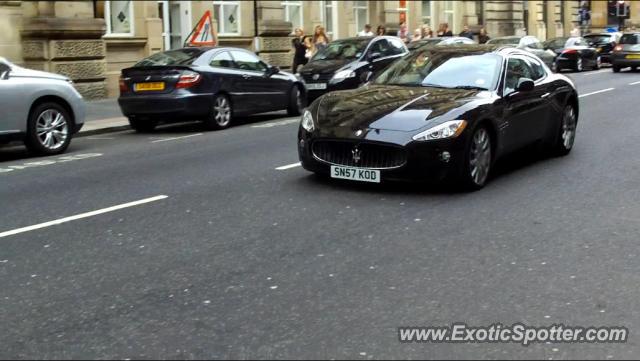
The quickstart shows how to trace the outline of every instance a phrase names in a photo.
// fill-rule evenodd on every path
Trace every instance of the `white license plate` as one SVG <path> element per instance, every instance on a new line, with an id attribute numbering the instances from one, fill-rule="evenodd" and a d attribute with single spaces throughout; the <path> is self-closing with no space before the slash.
<path id="1" fill-rule="evenodd" d="M 323 90 L 327 89 L 327 84 L 325 83 L 307 83 L 306 86 L 308 90 Z"/>
<path id="2" fill-rule="evenodd" d="M 334 178 L 376 183 L 380 183 L 380 171 L 376 170 L 357 168 L 339 166 L 331 165 L 331 177 Z"/>

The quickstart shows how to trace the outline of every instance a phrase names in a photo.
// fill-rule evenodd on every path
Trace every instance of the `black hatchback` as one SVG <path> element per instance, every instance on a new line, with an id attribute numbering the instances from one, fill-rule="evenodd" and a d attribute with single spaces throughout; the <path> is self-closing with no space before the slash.
<path id="1" fill-rule="evenodd" d="M 223 129 L 230 125 L 234 116 L 282 110 L 287 110 L 290 115 L 299 115 L 305 104 L 305 91 L 301 82 L 292 74 L 280 71 L 277 67 L 268 65 L 252 52 L 243 49 L 216 47 L 186 48 L 157 53 L 122 71 L 120 82 L 120 96 L 118 100 L 121 110 L 136 131 L 152 131 L 159 122 L 178 122 L 192 120 L 201 120 L 208 129 Z"/>
<path id="2" fill-rule="evenodd" d="M 330 91 L 337 90 L 355 89 L 377 74 L 392 62 L 408 53 L 408 49 L 400 38 L 389 36 L 381 36 L 379 37 L 360 37 L 344 39 L 331 42 L 327 47 L 313 56 L 309 62 L 300 71 L 300 75 L 306 85 L 309 102 Z"/>

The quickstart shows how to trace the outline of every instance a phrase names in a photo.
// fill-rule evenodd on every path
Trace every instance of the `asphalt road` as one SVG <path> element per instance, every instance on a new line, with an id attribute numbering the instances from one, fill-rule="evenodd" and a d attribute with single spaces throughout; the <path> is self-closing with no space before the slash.
<path id="1" fill-rule="evenodd" d="M 369 185 L 330 181 L 315 177 L 296 166 L 275 169 L 296 163 L 296 119 L 262 116 L 245 119 L 244 124 L 222 132 L 204 132 L 196 125 L 167 126 L 150 135 L 123 132 L 75 139 L 66 157 L 28 158 L 21 148 L 0 149 L 0 197 L 3 207 L 0 223 L 0 351 L 1 358 L 357 358 L 636 358 L 640 352 L 640 139 L 640 83 L 640 72 L 615 74 L 608 69 L 572 75 L 582 95 L 579 127 L 575 149 L 569 157 L 542 159 L 531 153 L 519 154 L 500 164 L 487 188 L 475 193 L 460 193 L 443 188 L 401 184 Z M 397 333 L 398 326 L 446 326 L 457 321 L 477 326 L 521 322 L 532 325 L 627 326 L 631 332 L 627 344 L 537 344 L 526 347 L 514 344 L 400 344 Z M 74 216 L 63 224 L 27 227 Z"/>

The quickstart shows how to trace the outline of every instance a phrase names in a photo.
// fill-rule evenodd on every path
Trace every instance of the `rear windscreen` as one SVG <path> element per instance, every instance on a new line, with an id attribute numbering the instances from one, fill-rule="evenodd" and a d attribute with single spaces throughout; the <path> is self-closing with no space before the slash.
<path id="1" fill-rule="evenodd" d="M 620 41 L 620 44 L 635 45 L 640 44 L 640 34 L 626 34 L 624 35 L 623 35 Z"/>
<path id="2" fill-rule="evenodd" d="M 183 49 L 173 50 L 157 53 L 146 58 L 135 64 L 135 67 L 156 66 L 188 65 L 191 65 L 203 53 L 203 49 L 193 48 L 187 48 Z"/>
<path id="3" fill-rule="evenodd" d="M 584 37 L 590 42 L 595 43 L 606 43 L 612 41 L 611 36 L 607 35 L 588 35 Z"/>

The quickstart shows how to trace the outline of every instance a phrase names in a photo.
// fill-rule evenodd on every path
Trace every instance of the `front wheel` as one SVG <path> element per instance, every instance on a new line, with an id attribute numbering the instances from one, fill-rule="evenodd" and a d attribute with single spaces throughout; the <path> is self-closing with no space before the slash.
<path id="1" fill-rule="evenodd" d="M 228 97 L 224 94 L 220 94 L 215 97 L 210 115 L 204 122 L 206 128 L 212 130 L 219 130 L 227 128 L 230 126 L 232 118 L 232 106 L 230 101 Z"/>
<path id="2" fill-rule="evenodd" d="M 563 115 L 559 129 L 559 133 L 556 137 L 556 141 L 553 147 L 553 153 L 558 156 L 564 156 L 569 154 L 573 147 L 575 140 L 577 125 L 577 119 L 574 107 L 571 105 L 567 105 L 564 110 Z"/>
<path id="3" fill-rule="evenodd" d="M 596 59 L 594 66 L 594 70 L 599 70 L 601 68 L 602 64 L 602 60 L 600 56 L 599 55 Z"/>
<path id="4" fill-rule="evenodd" d="M 54 155 L 62 153 L 67 149 L 70 144 L 72 134 L 69 114 L 61 105 L 52 102 L 41 104 L 34 108 L 29 117 L 27 135 L 25 141 L 25 145 L 31 152 L 42 155 Z"/>
<path id="5" fill-rule="evenodd" d="M 582 72 L 584 70 L 583 66 L 583 62 L 582 58 L 578 58 L 576 62 L 575 70 L 578 72 Z"/>
<path id="6" fill-rule="evenodd" d="M 487 182 L 491 170 L 493 157 L 492 154 L 492 139 L 487 127 L 479 126 L 475 131 L 468 142 L 466 149 L 466 155 L 462 169 L 461 181 L 464 187 L 470 190 L 477 190 L 483 188 Z"/>
<path id="7" fill-rule="evenodd" d="M 612 69 L 614 73 L 619 73 L 621 71 L 621 67 L 620 66 L 612 65 Z"/>
<path id="8" fill-rule="evenodd" d="M 301 114 L 304 107 L 304 97 L 299 87 L 294 85 L 290 92 L 290 96 L 289 103 L 287 108 L 287 112 L 289 116 L 297 116 Z"/>

